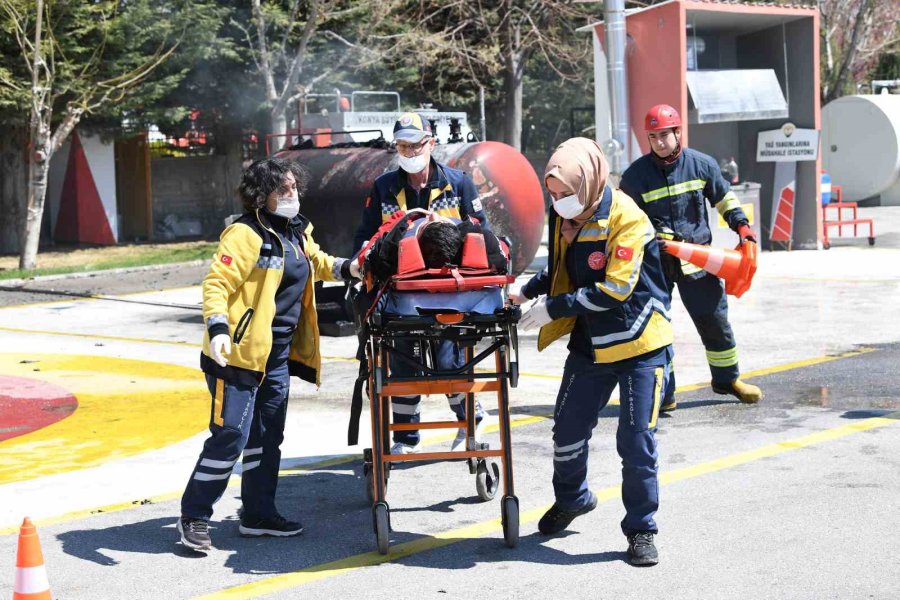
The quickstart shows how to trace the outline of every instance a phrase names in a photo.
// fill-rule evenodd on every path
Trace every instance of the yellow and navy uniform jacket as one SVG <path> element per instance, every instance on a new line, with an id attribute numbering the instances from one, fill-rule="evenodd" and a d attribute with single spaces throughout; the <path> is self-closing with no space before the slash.
<path id="1" fill-rule="evenodd" d="M 201 356 L 201 369 L 217 378 L 253 385 L 262 381 L 272 344 L 272 326 L 276 311 L 275 296 L 282 279 L 286 249 L 262 209 L 243 215 L 223 231 L 209 272 L 202 282 L 203 316 L 207 326 Z M 349 261 L 333 257 L 321 250 L 312 237 L 312 226 L 305 217 L 298 216 L 289 223 L 300 235 L 302 253 L 309 262 L 310 273 L 301 296 L 300 318 L 291 340 L 289 359 L 289 373 L 319 386 L 321 360 L 315 298 L 313 285 L 316 280 L 334 281 L 349 278 Z M 227 366 L 222 368 L 210 358 L 210 338 L 225 332 L 231 336 L 232 347 Z"/>
<path id="2" fill-rule="evenodd" d="M 432 159 L 430 165 L 430 174 L 429 181 L 425 188 L 419 192 L 411 187 L 405 170 L 397 169 L 383 174 L 376 179 L 366 201 L 361 222 L 354 236 L 354 253 L 358 251 L 377 231 L 382 224 L 390 219 L 397 212 L 420 208 L 430 210 L 441 216 L 460 219 L 471 217 L 477 218 L 484 230 L 491 230 L 475 185 L 469 176 L 463 171 L 451 168 Z"/>
<path id="3" fill-rule="evenodd" d="M 670 165 L 664 164 L 651 153 L 643 156 L 629 166 L 623 175 L 619 185 L 620 189 L 632 198 L 642 210 L 647 213 L 655 227 L 666 226 L 688 242 L 699 244 L 710 244 L 712 236 L 708 223 L 706 200 L 711 204 L 735 232 L 741 224 L 747 224 L 748 220 L 728 182 L 722 176 L 719 166 L 712 157 L 689 148 L 683 148 L 678 158 Z"/>
<path id="4" fill-rule="evenodd" d="M 595 363 L 614 363 L 669 346 L 674 341 L 669 314 L 670 305 L 654 229 L 648 218 L 625 193 L 606 186 L 597 210 L 591 219 L 585 223 L 570 245 L 559 232 L 563 221 L 551 208 L 549 223 L 550 239 L 548 266 L 524 285 L 523 292 L 528 299 L 546 293 L 548 314 L 555 320 L 541 328 L 537 348 L 542 350 L 555 340 L 571 332 L 577 319 L 588 326 Z M 566 268 L 567 263 L 575 265 L 574 272 Z M 566 257 L 575 252 L 574 260 Z"/>

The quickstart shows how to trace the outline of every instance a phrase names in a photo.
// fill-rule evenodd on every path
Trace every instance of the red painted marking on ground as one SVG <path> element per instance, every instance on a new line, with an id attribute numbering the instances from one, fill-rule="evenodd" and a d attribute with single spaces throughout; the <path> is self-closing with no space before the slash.
<path id="1" fill-rule="evenodd" d="M 76 410 L 78 402 L 75 396 L 63 388 L 54 384 L 34 379 L 4 375 L 0 375 L 0 442 L 32 432 L 64 419 Z"/>

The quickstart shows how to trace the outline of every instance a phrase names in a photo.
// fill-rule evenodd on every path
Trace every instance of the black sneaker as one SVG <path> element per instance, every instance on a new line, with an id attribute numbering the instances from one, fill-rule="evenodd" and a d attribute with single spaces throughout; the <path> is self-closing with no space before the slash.
<path id="1" fill-rule="evenodd" d="M 539 531 L 546 535 L 557 533 L 567 528 L 570 523 L 577 517 L 587 513 L 595 509 L 597 505 L 597 498 L 592 492 L 588 503 L 581 508 L 572 511 L 562 510 L 556 503 L 543 515 L 539 522 L 538 527 Z"/>
<path id="2" fill-rule="evenodd" d="M 176 528 L 180 535 L 181 543 L 185 546 L 194 550 L 203 551 L 208 551 L 211 547 L 211 540 L 209 534 L 209 526 L 207 520 L 196 518 L 181 517 L 176 524 Z"/>
<path id="3" fill-rule="evenodd" d="M 240 535 L 249 537 L 266 536 L 288 537 L 298 535 L 303 531 L 303 525 L 299 522 L 290 521 L 279 515 L 269 518 L 262 518 L 242 517 L 239 529 Z"/>
<path id="4" fill-rule="evenodd" d="M 637 566 L 646 566 L 655 565 L 659 563 L 658 553 L 654 543 L 654 533 L 644 531 L 627 536 L 629 542 L 629 546 L 627 551 L 630 563 Z"/>

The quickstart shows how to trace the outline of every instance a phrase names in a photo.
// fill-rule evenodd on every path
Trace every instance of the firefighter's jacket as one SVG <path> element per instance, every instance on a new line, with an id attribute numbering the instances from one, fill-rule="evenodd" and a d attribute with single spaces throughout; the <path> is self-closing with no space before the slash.
<path id="1" fill-rule="evenodd" d="M 429 181 L 422 193 L 411 188 L 406 172 L 401 169 L 389 171 L 376 178 L 366 202 L 361 223 L 358 227 L 354 237 L 354 253 L 358 251 L 377 231 L 382 224 L 390 220 L 395 213 L 416 208 L 426 209 L 445 217 L 460 219 L 471 217 L 476 218 L 484 230 L 491 230 L 475 185 L 469 176 L 463 171 L 451 168 L 432 159 L 430 163 Z"/>
<path id="2" fill-rule="evenodd" d="M 636 202 L 638 206 L 648 214 L 652 223 L 658 228 L 664 226 L 671 229 L 687 242 L 706 245 L 711 242 L 712 236 L 708 223 L 706 200 L 711 204 L 735 232 L 741 224 L 749 223 L 739 200 L 721 174 L 720 168 L 712 157 L 689 148 L 683 148 L 678 158 L 670 165 L 664 165 L 650 153 L 643 156 L 630 165 L 623 175 L 619 187 Z"/>
<path id="3" fill-rule="evenodd" d="M 581 316 L 589 329 L 595 363 L 610 363 L 628 359 L 669 345 L 674 341 L 669 312 L 669 297 L 662 271 L 654 228 L 647 217 L 626 194 L 607 185 L 596 213 L 581 229 L 570 246 L 559 232 L 563 221 L 551 208 L 549 221 L 550 241 L 548 266 L 529 281 L 523 288 L 524 295 L 530 298 L 547 293 L 547 310 L 553 321 L 541 328 L 538 341 L 539 350 L 572 331 L 577 317 Z M 568 273 L 566 255 L 575 252 L 575 274 Z"/>
<path id="4" fill-rule="evenodd" d="M 276 310 L 275 297 L 282 279 L 286 249 L 267 218 L 264 209 L 243 215 L 223 231 L 209 272 L 202 282 L 203 316 L 207 325 L 201 357 L 201 369 L 217 378 L 253 385 L 262 381 L 272 344 L 272 325 Z M 289 373 L 319 386 L 321 360 L 314 288 L 315 280 L 335 281 L 349 278 L 349 262 L 325 253 L 312 238 L 312 224 L 304 217 L 298 216 L 289 224 L 301 233 L 301 250 L 309 262 L 310 273 L 301 297 L 302 306 L 299 321 L 292 337 L 289 358 Z M 221 367 L 211 359 L 209 340 L 219 333 L 227 333 L 231 338 L 231 353 L 226 367 Z"/>

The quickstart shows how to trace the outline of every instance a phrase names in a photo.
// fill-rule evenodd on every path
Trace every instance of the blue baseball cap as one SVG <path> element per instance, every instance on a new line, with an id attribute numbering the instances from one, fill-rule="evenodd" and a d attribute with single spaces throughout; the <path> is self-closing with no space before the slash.
<path id="1" fill-rule="evenodd" d="M 412 143 L 420 143 L 424 138 L 433 136 L 430 122 L 418 113 L 412 112 L 408 112 L 401 115 L 395 123 L 393 130 L 393 136 L 395 141 L 401 140 Z"/>

